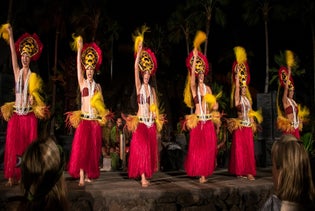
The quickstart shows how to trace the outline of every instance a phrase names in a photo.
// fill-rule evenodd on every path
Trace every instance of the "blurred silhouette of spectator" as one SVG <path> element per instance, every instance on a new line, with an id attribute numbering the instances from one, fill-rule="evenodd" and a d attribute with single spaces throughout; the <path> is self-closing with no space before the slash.
<path id="1" fill-rule="evenodd" d="M 66 163 L 62 147 L 56 144 L 54 137 L 48 137 L 46 138 L 36 140 L 29 145 L 22 157 L 20 165 L 21 169 L 21 188 L 23 192 L 23 197 L 14 197 L 15 201 L 11 199 L 7 205 L 7 210 L 19 210 L 23 211 L 46 210 L 54 210 L 65 211 L 70 210 L 70 205 L 67 199 L 67 187 L 65 182 L 64 173 Z"/>
<path id="2" fill-rule="evenodd" d="M 287 134 L 281 136 L 280 140 L 274 142 L 271 150 L 272 162 L 272 176 L 274 184 L 274 192 L 265 203 L 262 207 L 260 211 L 279 210 L 288 210 L 292 211 L 307 210 L 315 210 L 315 191 L 312 178 L 312 174 L 309 157 L 308 153 L 305 148 L 302 141 L 298 140 L 294 135 Z"/>

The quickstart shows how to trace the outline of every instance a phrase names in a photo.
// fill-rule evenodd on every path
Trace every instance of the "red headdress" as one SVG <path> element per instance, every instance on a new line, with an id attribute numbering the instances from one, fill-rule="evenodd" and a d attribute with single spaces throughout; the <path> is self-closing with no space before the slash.
<path id="1" fill-rule="evenodd" d="M 285 66 L 281 66 L 278 72 L 279 82 L 282 87 L 284 87 L 288 79 L 288 70 Z M 289 85 L 288 83 L 289 90 L 294 90 L 294 82 L 291 74 L 289 81 Z"/>
<path id="2" fill-rule="evenodd" d="M 15 46 L 18 56 L 20 56 L 25 53 L 29 55 L 32 62 L 38 60 L 42 52 L 43 46 L 37 34 L 30 35 L 29 33 L 25 33 L 15 42 Z"/>
<path id="3" fill-rule="evenodd" d="M 195 74 L 204 73 L 202 74 L 207 75 L 209 71 L 209 64 L 207 58 L 202 52 L 198 51 L 198 54 L 196 59 Z M 191 70 L 194 58 L 193 53 L 193 51 L 192 50 L 186 59 L 186 66 L 192 75 Z"/>
<path id="4" fill-rule="evenodd" d="M 193 46 L 198 50 L 198 54 L 196 60 L 195 69 L 195 73 L 192 73 L 192 67 L 194 59 L 193 51 L 192 50 L 186 59 L 186 66 L 188 70 L 187 72 L 187 76 L 184 91 L 184 101 L 185 103 L 188 107 L 193 108 L 194 106 L 192 98 L 192 96 L 190 88 L 190 78 L 192 74 L 195 74 L 204 73 L 204 75 L 207 75 L 209 71 L 209 64 L 207 59 L 205 55 L 203 55 L 200 51 L 200 45 L 204 42 L 205 42 L 207 38 L 205 33 L 202 31 L 197 31 L 197 32 L 194 39 Z"/>
<path id="5" fill-rule="evenodd" d="M 98 45 L 94 42 L 86 44 L 84 44 L 82 50 L 81 61 L 83 65 L 85 70 L 90 66 L 98 72 L 99 72 L 99 69 L 102 62 L 102 52 Z"/>
<path id="6" fill-rule="evenodd" d="M 239 82 L 240 87 L 247 87 L 250 81 L 250 74 L 249 67 L 247 61 L 247 56 L 246 52 L 244 48 L 240 46 L 237 46 L 233 48 L 235 55 L 236 59 L 233 63 L 232 68 L 232 75 L 231 73 L 232 79 L 233 84 L 232 82 L 231 101 L 230 100 L 231 104 L 230 106 L 233 107 L 234 103 L 235 82 L 235 76 L 236 72 L 238 74 Z M 246 88 L 246 97 L 252 102 L 251 94 L 250 93 L 248 88 Z"/>
<path id="7" fill-rule="evenodd" d="M 143 48 L 140 54 L 139 65 L 138 63 L 139 69 L 142 73 L 143 73 L 147 71 L 151 74 L 149 75 L 154 75 L 157 69 L 157 61 L 156 57 L 154 53 L 151 49 L 147 48 Z M 133 36 L 134 42 L 134 56 L 136 57 L 137 52 L 139 43 L 144 41 L 144 33 L 148 31 L 150 29 L 145 25 L 144 24 L 141 28 L 136 30 Z"/>
<path id="8" fill-rule="evenodd" d="M 235 75 L 237 71 L 238 73 L 238 74 L 240 86 L 247 86 L 250 82 L 250 74 L 249 65 L 248 67 L 246 52 L 244 48 L 239 46 L 234 47 L 234 49 L 236 59 L 233 63 L 232 68 L 232 72 L 233 82 L 235 82 Z"/>
<path id="9" fill-rule="evenodd" d="M 149 75 L 154 75 L 157 69 L 157 60 L 155 54 L 150 50 L 152 49 L 146 48 L 142 50 L 140 54 L 139 65 L 138 63 L 140 71 L 143 73 L 147 71 L 151 74 Z"/>
<path id="10" fill-rule="evenodd" d="M 286 66 L 281 66 L 278 72 L 279 82 L 282 87 L 284 87 L 288 79 L 288 70 Z M 292 51 L 288 50 L 286 50 L 285 53 L 286 65 L 289 67 L 295 66 L 295 62 L 294 53 Z M 289 81 L 288 86 L 289 90 L 294 90 L 294 84 L 292 76 L 292 74 L 289 79 Z"/>

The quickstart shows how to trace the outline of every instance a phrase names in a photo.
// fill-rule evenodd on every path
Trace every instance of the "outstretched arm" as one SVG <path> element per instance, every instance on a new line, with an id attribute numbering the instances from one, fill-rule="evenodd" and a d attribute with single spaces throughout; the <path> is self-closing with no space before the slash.
<path id="1" fill-rule="evenodd" d="M 77 45 L 78 45 L 77 48 L 77 73 L 78 83 L 80 88 L 80 92 L 81 91 L 84 85 L 84 78 L 82 66 L 81 59 L 83 45 L 83 41 L 82 38 L 79 38 Z"/>
<path id="2" fill-rule="evenodd" d="M 282 98 L 282 101 L 284 109 L 287 107 L 288 103 L 288 93 L 289 85 L 291 74 L 291 68 L 292 67 L 288 66 L 288 73 L 286 82 L 284 86 L 284 90 Z"/>
<path id="3" fill-rule="evenodd" d="M 135 81 L 136 91 L 137 95 L 138 95 L 140 91 L 141 83 L 139 72 L 139 65 L 140 55 L 142 50 L 143 44 L 144 43 L 140 42 L 138 48 L 135 61 L 134 65 L 135 75 Z"/>
<path id="4" fill-rule="evenodd" d="M 11 55 L 12 64 L 15 80 L 16 82 L 18 79 L 18 77 L 20 68 L 18 63 L 17 56 L 16 52 L 14 39 L 13 36 L 13 30 L 10 24 L 7 29 L 9 36 L 9 40 Z"/>
<path id="5" fill-rule="evenodd" d="M 190 87 L 193 99 L 196 95 L 196 81 L 195 72 L 196 64 L 196 60 L 198 53 L 198 51 L 196 47 L 195 49 L 194 47 L 193 52 L 194 57 L 192 66 L 190 74 L 191 78 L 189 79 L 191 79 L 190 83 Z"/>
<path id="6" fill-rule="evenodd" d="M 234 105 L 237 106 L 239 105 L 240 99 L 240 87 L 239 80 L 238 71 L 238 67 L 236 67 L 235 74 L 235 85 L 234 100 L 235 100 Z"/>

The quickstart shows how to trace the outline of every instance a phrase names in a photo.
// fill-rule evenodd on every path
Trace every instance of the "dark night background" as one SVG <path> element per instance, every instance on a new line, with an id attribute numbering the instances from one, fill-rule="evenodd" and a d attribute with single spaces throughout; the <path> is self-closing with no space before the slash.
<path id="1" fill-rule="evenodd" d="M 56 80 L 56 101 L 55 116 L 62 116 L 64 112 L 77 109 L 77 81 L 74 62 L 75 54 L 69 47 L 72 33 L 82 34 L 85 42 L 96 41 L 101 47 L 103 51 L 103 63 L 101 69 L 101 74 L 94 79 L 102 85 L 106 106 L 117 114 L 123 113 L 133 113 L 135 109 L 133 69 L 133 44 L 132 35 L 135 29 L 145 24 L 150 27 L 151 31 L 145 34 L 145 41 L 155 52 L 158 59 L 158 68 L 156 78 L 157 87 L 171 126 L 174 127 L 179 116 L 190 112 L 183 103 L 183 91 L 186 74 L 185 60 L 187 55 L 186 46 L 184 39 L 177 43 L 165 42 L 170 35 L 167 26 L 168 21 L 180 5 L 184 5 L 187 1 L 182 0 L 136 1 L 118 1 L 92 0 L 88 1 L 30 0 L 12 0 L 12 13 L 8 14 L 10 9 L 8 0 L 1 1 L 0 14 L 0 24 L 10 22 L 13 27 L 15 41 L 23 32 L 37 33 L 44 45 L 42 56 L 32 69 L 40 74 L 46 83 L 47 99 L 51 102 L 52 84 L 55 72 L 62 80 Z M 242 18 L 244 11 L 242 7 L 243 0 L 230 1 L 229 5 L 221 8 L 226 16 L 226 24 L 223 28 L 212 19 L 208 42 L 207 57 L 212 66 L 212 76 L 209 84 L 215 82 L 221 86 L 228 99 L 230 95 L 230 80 L 229 75 L 234 58 L 233 46 L 240 45 L 246 49 L 251 75 L 250 85 L 253 99 L 257 93 L 264 93 L 265 73 L 265 43 L 264 26 L 262 20 L 253 26 L 247 25 Z M 295 79 L 297 96 L 297 101 L 308 106 L 312 105 L 313 87 L 313 56 L 312 39 L 310 29 L 301 23 L 300 19 L 292 17 L 282 20 L 275 20 L 270 18 L 268 23 L 269 29 L 269 68 L 278 68 L 273 57 L 280 52 L 289 49 L 296 53 L 300 59 L 300 69 L 305 69 L 306 73 Z M 0 73 L 13 76 L 8 45 L 1 39 L 0 44 Z M 1 105 L 14 95 L 7 94 L 12 90 L 12 85 L 4 86 L 9 82 L 1 80 Z M 160 27 L 164 40 L 159 47 L 154 45 L 157 33 L 156 26 Z M 58 32 L 58 49 L 56 71 L 54 57 L 56 30 L 56 25 L 60 26 Z M 291 0 L 277 0 L 268 2 L 286 6 L 295 1 Z M 119 27 L 114 40 L 111 43 L 111 29 L 115 22 Z M 100 17 L 98 24 L 88 18 L 96 14 L 98 8 Z M 268 91 L 275 91 L 277 87 L 277 85 L 271 85 Z M 111 75 L 111 58 L 113 62 Z M 191 36 L 190 47 L 194 36 Z"/>

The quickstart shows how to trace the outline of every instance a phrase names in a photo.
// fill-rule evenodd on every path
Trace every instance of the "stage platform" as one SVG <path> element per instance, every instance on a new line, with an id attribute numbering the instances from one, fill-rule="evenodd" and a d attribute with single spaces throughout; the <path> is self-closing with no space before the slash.
<path id="1" fill-rule="evenodd" d="M 236 210 L 250 210 L 257 211 L 272 192 L 273 186 L 272 180 L 271 167 L 257 169 L 256 181 L 250 181 L 246 179 L 241 179 L 229 174 L 226 169 L 217 169 L 212 176 L 208 177 L 208 182 L 204 184 L 200 184 L 198 178 L 188 177 L 184 171 L 178 171 L 158 172 L 154 174 L 150 181 L 150 186 L 146 188 L 142 188 L 140 184 L 140 180 L 129 179 L 125 171 L 102 172 L 99 178 L 87 184 L 83 187 L 78 186 L 78 180 L 74 180 L 65 172 L 69 195 L 68 196 L 73 211 L 82 210 L 87 211 L 91 210 L 98 211 L 165 211 L 195 211 Z M 8 201 L 22 194 L 18 185 L 11 187 L 5 187 L 6 180 L 3 177 L 3 172 L 0 172 L 1 176 L 0 199 L 0 210 L 10 210 Z"/>

